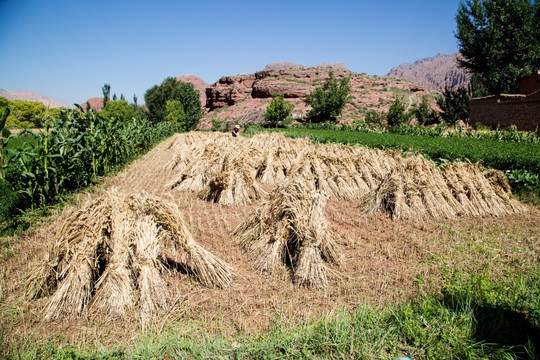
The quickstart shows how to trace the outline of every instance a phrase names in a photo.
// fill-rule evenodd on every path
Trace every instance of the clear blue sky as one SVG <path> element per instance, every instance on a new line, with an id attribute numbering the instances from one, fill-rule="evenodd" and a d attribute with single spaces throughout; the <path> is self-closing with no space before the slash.
<path id="1" fill-rule="evenodd" d="M 0 0 L 0 88 L 12 91 L 31 90 L 66 104 L 83 103 L 90 97 L 102 96 L 101 87 L 106 83 L 111 84 L 111 93 L 123 94 L 130 103 L 136 93 L 140 105 L 147 89 L 162 82 L 166 77 L 193 74 L 211 84 L 222 76 L 250 73 L 263 69 L 267 63 L 289 61 L 313 67 L 325 61 L 345 63 L 351 71 L 383 76 L 394 66 L 438 53 L 449 54 L 457 52 L 455 16 L 460 0 L 445 0 L 299 1 L 292 0 L 254 1 L 109 0 Z"/>

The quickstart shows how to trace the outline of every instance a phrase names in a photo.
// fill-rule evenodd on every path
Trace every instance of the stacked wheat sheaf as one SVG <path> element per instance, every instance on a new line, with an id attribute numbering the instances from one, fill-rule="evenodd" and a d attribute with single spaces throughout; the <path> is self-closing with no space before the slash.
<path id="1" fill-rule="evenodd" d="M 316 145 L 306 138 L 292 139 L 276 134 L 260 134 L 250 138 L 233 138 L 226 134 L 190 133 L 178 138 L 173 146 L 177 152 L 168 167 L 176 172 L 175 178 L 167 185 L 167 189 L 197 191 L 199 198 L 225 206 L 258 203 L 258 208 L 233 233 L 247 253 L 254 257 L 256 270 L 272 273 L 279 266 L 290 265 L 295 283 L 309 287 L 324 287 L 327 283 L 325 262 L 340 263 L 334 235 L 330 233 L 323 212 L 326 198 L 360 201 L 362 210 L 367 213 L 384 213 L 395 219 L 416 220 L 451 218 L 458 216 L 499 216 L 524 212 L 526 208 L 512 197 L 506 178 L 500 171 L 484 169 L 481 165 L 466 163 L 449 164 L 440 168 L 420 155 L 405 157 L 398 151 L 386 151 L 339 145 Z"/>
<path id="2" fill-rule="evenodd" d="M 488 170 L 477 164 L 457 163 L 439 167 L 418 155 L 404 157 L 399 151 L 386 151 L 339 145 L 316 145 L 307 139 L 292 139 L 276 134 L 260 134 L 251 138 L 212 133 L 193 132 L 176 136 L 169 148 L 175 153 L 167 167 L 176 174 L 166 189 L 196 192 L 199 198 L 225 207 L 255 203 L 256 210 L 234 230 L 232 235 L 254 261 L 256 270 L 272 274 L 280 267 L 288 267 L 293 281 L 301 287 L 323 287 L 327 285 L 327 263 L 339 264 L 341 253 L 337 247 L 337 236 L 330 231 L 323 209 L 328 199 L 357 200 L 365 213 L 385 213 L 394 219 L 413 220 L 443 219 L 461 216 L 500 216 L 525 212 L 526 208 L 513 198 L 506 178 L 500 171 Z M 35 297 L 51 294 L 46 310 L 46 316 L 51 319 L 64 314 L 80 314 L 88 307 L 121 315 L 137 305 L 143 320 L 167 304 L 168 290 L 162 274 L 184 268 L 204 285 L 228 286 L 235 273 L 231 267 L 196 243 L 186 226 L 176 204 L 146 195 L 123 195 L 112 191 L 103 196 L 90 200 L 79 209 L 65 215 L 65 221 L 56 234 L 56 245 L 49 254 L 49 259 L 30 279 L 28 292 Z"/>
<path id="3" fill-rule="evenodd" d="M 127 196 L 113 190 L 90 200 L 65 215 L 64 223 L 57 230 L 54 246 L 49 253 L 47 261 L 30 277 L 27 292 L 34 298 L 50 295 L 45 311 L 45 319 L 53 319 L 62 316 L 80 316 L 87 308 L 115 315 L 124 315 L 138 304 L 141 319 L 144 325 L 157 309 L 165 307 L 170 296 L 163 274 L 177 272 L 179 268 L 192 275 L 205 286 L 227 287 L 235 274 L 233 268 L 206 250 L 196 242 L 187 228 L 176 204 L 145 194 Z"/>

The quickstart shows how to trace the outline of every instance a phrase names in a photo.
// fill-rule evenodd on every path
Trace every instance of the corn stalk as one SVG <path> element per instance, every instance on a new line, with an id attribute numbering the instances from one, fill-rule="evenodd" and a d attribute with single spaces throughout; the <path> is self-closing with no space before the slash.
<path id="1" fill-rule="evenodd" d="M 7 144 L 4 139 L 2 132 L 4 128 L 11 110 L 10 108 L 6 108 L 2 113 L 0 116 L 0 179 L 5 179 L 5 169 L 6 165 L 5 158 L 5 149 L 4 149 Z"/>

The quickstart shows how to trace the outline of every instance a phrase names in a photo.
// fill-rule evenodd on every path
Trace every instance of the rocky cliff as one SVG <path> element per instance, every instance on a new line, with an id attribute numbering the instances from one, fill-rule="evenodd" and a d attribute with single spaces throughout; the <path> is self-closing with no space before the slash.
<path id="1" fill-rule="evenodd" d="M 272 98 L 272 94 L 283 94 L 286 99 L 294 105 L 293 117 L 304 117 L 309 108 L 302 99 L 328 78 L 329 72 L 333 71 L 335 77 L 339 79 L 346 77 L 350 79 L 352 101 L 346 107 L 339 121 L 349 123 L 363 118 L 367 110 L 386 111 L 397 95 L 402 97 L 406 103 L 411 104 L 418 101 L 428 93 L 423 87 L 406 80 L 387 78 L 355 73 L 343 68 L 326 66 L 308 68 L 304 67 L 290 67 L 279 69 L 269 69 L 264 70 L 251 74 L 225 76 L 206 88 L 206 107 L 207 111 L 202 121 L 203 127 L 209 127 L 212 120 L 217 119 L 244 124 L 261 122 L 263 113 Z"/>
<path id="2" fill-rule="evenodd" d="M 428 89 L 440 91 L 444 90 L 445 86 L 454 89 L 461 86 L 466 86 L 470 80 L 470 74 L 459 68 L 456 63 L 459 53 L 457 52 L 451 55 L 438 54 L 433 57 L 428 57 L 418 60 L 413 63 L 404 63 L 396 67 L 392 68 L 386 76 L 396 78 L 406 79 L 418 84 Z"/>

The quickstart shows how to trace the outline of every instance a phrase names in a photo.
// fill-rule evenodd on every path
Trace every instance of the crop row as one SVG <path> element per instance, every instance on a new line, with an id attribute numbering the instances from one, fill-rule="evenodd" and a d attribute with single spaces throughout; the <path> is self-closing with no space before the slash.
<path id="1" fill-rule="evenodd" d="M 406 135 L 387 133 L 366 133 L 353 131 L 321 130 L 295 128 L 283 130 L 289 137 L 308 137 L 318 143 L 332 143 L 356 145 L 361 145 L 373 148 L 388 149 L 396 149 L 421 153 L 425 156 L 438 163 L 460 160 L 482 163 L 486 167 L 502 170 L 526 170 L 535 174 L 540 174 L 540 144 L 525 142 L 506 142 L 494 140 L 450 137 L 435 137 Z"/>
<path id="2" fill-rule="evenodd" d="M 169 123 L 161 123 L 155 126 L 148 121 L 134 118 L 129 121 L 121 121 L 114 118 L 106 119 L 98 117 L 91 112 L 86 114 L 76 110 L 63 110 L 58 118 L 49 118 L 42 132 L 34 133 L 27 131 L 8 137 L 6 143 L 6 164 L 5 180 L 0 179 L 0 194 L 2 198 L 2 205 L 0 209 L 0 224 L 9 219 L 9 215 L 19 210 L 38 207 L 56 202 L 61 194 L 87 187 L 98 176 L 102 176 L 124 164 L 148 149 L 161 139 L 172 134 L 173 126 Z"/>

